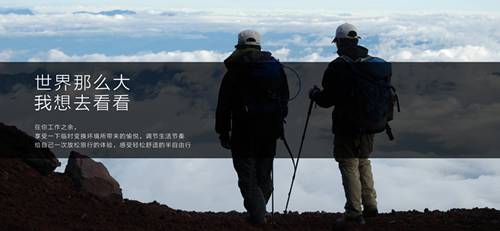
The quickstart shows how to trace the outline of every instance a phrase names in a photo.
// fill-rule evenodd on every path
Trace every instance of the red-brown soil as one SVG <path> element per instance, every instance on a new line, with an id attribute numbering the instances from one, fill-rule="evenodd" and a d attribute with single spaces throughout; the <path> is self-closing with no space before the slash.
<path id="1" fill-rule="evenodd" d="M 0 159 L 0 230 L 48 230 L 52 231 L 65 230 L 204 230 L 332 230 L 334 220 L 340 217 L 341 213 L 325 213 L 315 212 L 283 214 L 278 214 L 269 219 L 272 223 L 260 226 L 249 225 L 244 220 L 244 214 L 235 212 L 223 213 L 179 211 L 157 203 L 143 203 L 131 200 L 122 201 L 101 199 L 84 192 L 78 191 L 69 177 L 59 173 L 53 173 L 43 176 L 19 159 L 5 159 Z M 353 227 L 357 230 L 452 230 L 456 231 L 469 230 L 486 230 L 491 231 L 500 230 L 500 211 L 493 209 L 453 209 L 447 212 L 433 211 L 419 212 L 415 211 L 405 212 L 394 212 L 367 219 L 368 224 L 361 227 Z"/>

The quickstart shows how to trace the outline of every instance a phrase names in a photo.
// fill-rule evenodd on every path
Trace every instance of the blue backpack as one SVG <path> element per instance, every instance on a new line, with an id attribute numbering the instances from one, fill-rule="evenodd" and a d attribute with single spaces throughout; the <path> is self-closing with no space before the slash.
<path id="1" fill-rule="evenodd" d="M 286 90 L 282 88 L 287 84 L 284 82 L 282 65 L 276 59 L 269 59 L 250 63 L 247 70 L 245 85 L 246 92 L 245 93 L 245 111 L 250 115 L 260 117 L 282 117 L 285 112 L 283 111 L 286 106 L 288 99 L 284 99 L 283 92 Z"/>
<path id="2" fill-rule="evenodd" d="M 397 105 L 398 112 L 400 111 L 399 100 L 395 88 L 391 85 L 392 68 L 391 63 L 387 62 L 381 58 L 368 56 L 357 60 L 353 60 L 347 56 L 341 56 L 350 66 L 354 74 L 354 82 L 352 90 L 353 103 L 355 104 L 354 123 L 355 129 L 358 133 L 365 134 L 373 134 L 385 131 L 391 141 L 394 139 L 389 123 L 393 118 L 394 106 Z"/>

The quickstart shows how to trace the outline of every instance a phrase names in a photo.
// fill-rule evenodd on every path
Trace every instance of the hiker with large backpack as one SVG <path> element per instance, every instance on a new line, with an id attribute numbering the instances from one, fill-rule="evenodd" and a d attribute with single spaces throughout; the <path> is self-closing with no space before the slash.
<path id="1" fill-rule="evenodd" d="M 358 45 L 359 38 L 357 28 L 351 24 L 345 23 L 337 28 L 335 37 L 332 43 L 336 44 L 339 57 L 332 61 L 325 70 L 322 82 L 322 90 L 314 86 L 309 93 L 309 98 L 323 108 L 334 107 L 332 114 L 332 130 L 334 134 L 334 157 L 338 163 L 342 178 L 346 200 L 344 217 L 335 222 L 339 226 L 347 223 L 364 224 L 365 218 L 378 215 L 377 203 L 371 164 L 368 158 L 373 150 L 374 134 L 385 131 L 392 141 L 393 136 L 388 123 L 392 118 L 392 109 L 397 98 L 394 88 L 390 84 L 392 71 L 390 63 L 378 58 L 369 56 L 366 48 Z"/>
<path id="2" fill-rule="evenodd" d="M 276 140 L 283 136 L 283 123 L 288 111 L 287 105 L 289 97 L 288 85 L 285 73 L 281 64 L 268 51 L 261 51 L 260 40 L 260 34 L 252 30 L 244 30 L 238 34 L 238 43 L 234 52 L 224 61 L 227 71 L 223 78 L 220 88 L 216 116 L 216 131 L 219 135 L 221 145 L 225 148 L 231 150 L 234 167 L 238 176 L 238 185 L 244 200 L 244 206 L 248 213 L 248 222 L 258 224 L 265 223 L 266 205 L 273 191 L 271 175 L 276 148 Z"/>

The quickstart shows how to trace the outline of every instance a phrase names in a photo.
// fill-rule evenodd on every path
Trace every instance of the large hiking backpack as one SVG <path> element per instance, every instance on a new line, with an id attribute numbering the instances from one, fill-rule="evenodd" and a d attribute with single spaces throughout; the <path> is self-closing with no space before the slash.
<path id="1" fill-rule="evenodd" d="M 356 60 L 352 60 L 347 56 L 341 56 L 348 63 L 354 74 L 354 79 L 352 89 L 352 94 L 355 112 L 354 113 L 354 126 L 358 133 L 365 134 L 373 134 L 385 131 L 389 137 L 390 141 L 394 139 L 389 123 L 393 118 L 394 106 L 397 105 L 398 112 L 400 111 L 399 100 L 395 89 L 391 83 L 392 68 L 390 63 L 380 58 L 370 56 Z"/>
<path id="2" fill-rule="evenodd" d="M 243 89 L 243 95 L 245 110 L 250 116 L 260 117 L 277 118 L 283 117 L 286 112 L 284 112 L 286 105 L 288 99 L 283 99 L 284 85 L 283 71 L 281 63 L 274 59 L 253 62 L 248 64 L 244 74 L 245 78 Z"/>
<path id="3" fill-rule="evenodd" d="M 270 59 L 260 60 L 252 62 L 246 63 L 238 76 L 238 84 L 240 85 L 238 90 L 240 105 L 243 113 L 241 118 L 245 119 L 250 133 L 256 133 L 263 137 L 267 137 L 278 138 L 284 135 L 284 118 L 287 112 L 288 95 L 286 81 L 281 64 L 273 58 Z"/>

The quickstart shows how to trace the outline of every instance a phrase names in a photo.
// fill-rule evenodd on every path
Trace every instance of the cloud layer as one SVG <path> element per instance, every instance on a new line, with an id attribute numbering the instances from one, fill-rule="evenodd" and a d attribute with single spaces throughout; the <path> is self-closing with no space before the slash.
<path id="1" fill-rule="evenodd" d="M 220 62 L 230 54 L 207 50 L 187 51 L 182 51 L 178 50 L 174 51 L 164 51 L 155 53 L 149 52 L 145 52 L 128 55 L 120 55 L 110 56 L 102 53 L 98 53 L 79 55 L 69 55 L 58 49 L 51 49 L 46 54 L 29 59 L 30 62 Z M 4 55 L 8 57 L 9 52 Z M 0 59 L 2 56 L 0 52 Z"/>
<path id="2" fill-rule="evenodd" d="M 32 55 L 24 60 L 35 57 L 50 58 L 55 56 L 65 59 L 69 56 L 82 60 L 90 56 L 97 59 L 124 60 L 129 56 L 130 61 L 146 61 L 158 54 L 163 61 L 163 53 L 179 51 L 201 51 L 229 53 L 235 42 L 236 32 L 246 28 L 253 28 L 263 33 L 263 45 L 265 49 L 277 51 L 287 51 L 285 54 L 278 52 L 277 56 L 284 60 L 295 61 L 327 61 L 334 57 L 334 49 L 330 43 L 336 27 L 341 23 L 350 22 L 358 27 L 363 38 L 361 43 L 371 49 L 373 54 L 381 56 L 392 61 L 495 61 L 500 59 L 500 30 L 497 26 L 500 22 L 500 16 L 493 14 L 395 14 L 388 15 L 358 14 L 342 14 L 333 12 L 279 11 L 252 12 L 232 11 L 201 11 L 179 10 L 163 11 L 143 10 L 135 11 L 124 9 L 120 10 L 93 11 L 89 13 L 59 12 L 38 12 L 32 15 L 12 14 L 0 14 L 0 39 L 9 40 L 22 38 L 34 46 L 23 47 Z M 99 52 L 89 53 L 87 48 L 80 50 L 74 44 L 92 44 Z M 164 60 L 183 60 L 200 61 L 186 53 L 184 57 L 176 55 Z M 41 47 L 57 40 L 60 47 L 37 48 L 37 38 Z M 65 54 L 59 57 L 54 51 L 60 51 Z M 0 46 L 0 51 L 13 47 Z M 138 50 L 130 55 L 132 49 Z M 136 54 L 151 54 L 152 56 Z M 10 58 L 16 60 L 16 55 Z"/>
<path id="3" fill-rule="evenodd" d="M 426 208 L 443 210 L 460 207 L 466 208 L 479 207 L 500 207 L 500 200 L 497 196 L 500 190 L 494 183 L 500 180 L 499 160 L 448 160 L 444 159 L 422 160 L 394 160 L 378 159 L 373 161 L 373 168 L 380 210 L 386 212 L 392 210 L 422 210 Z M 230 160 L 203 159 L 161 160 L 157 159 L 137 160 L 113 160 L 104 160 L 123 187 L 125 196 L 145 201 L 157 200 L 176 208 L 190 210 L 217 211 L 244 210 L 237 185 L 237 179 Z M 290 210 L 309 211 L 342 211 L 345 201 L 339 172 L 334 159 L 306 159 L 301 161 L 290 205 Z M 275 160 L 275 205 L 277 211 L 283 211 L 292 172 L 291 161 L 284 159 Z"/>
<path id="4" fill-rule="evenodd" d="M 362 44 L 370 48 L 374 54 L 392 61 L 500 61 L 500 17 L 496 15 L 478 14 L 468 15 L 446 14 L 369 15 L 326 12 L 280 11 L 268 12 L 218 12 L 179 10 L 166 11 L 134 10 L 135 14 L 105 13 L 43 12 L 21 13 L 10 10 L 0 14 L 0 61 L 193 61 L 206 62 L 223 60 L 232 50 L 237 32 L 247 28 L 255 28 L 263 33 L 263 46 L 284 61 L 329 61 L 335 57 L 335 50 L 330 43 L 335 27 L 344 22 L 350 22 L 358 26 L 363 39 Z M 500 208 L 500 189 L 496 186 L 500 179 L 500 160 L 457 160 L 453 159 L 413 160 L 384 160 L 374 160 L 375 181 L 381 210 L 400 209 L 441 209 L 482 206 Z M 230 160 L 158 160 L 154 159 L 138 160 L 124 160 L 102 159 L 122 185 L 126 197 L 147 201 L 157 200 L 176 208 L 191 210 L 243 210 L 242 203 L 237 186 L 236 177 Z M 291 204 L 293 210 L 313 210 L 342 211 L 344 201 L 338 169 L 333 159 L 302 160 Z M 421 104 L 431 105 L 430 110 L 413 112 L 423 121 L 429 116 L 436 116 L 437 112 L 445 123 L 449 113 L 460 109 L 464 106 L 459 99 L 447 98 L 436 99 L 422 97 L 408 103 L 406 109 L 421 108 Z M 282 210 L 291 174 L 291 165 L 288 160 L 276 160 L 276 203 L 278 210 Z M 446 127 L 458 133 L 452 140 L 440 140 L 454 144 L 467 141 L 458 134 L 468 127 Z M 439 129 L 428 130 L 424 125 L 420 132 L 440 133 Z M 78 46 L 92 43 L 94 51 Z M 470 116 L 476 116 L 474 106 L 470 106 Z M 325 142 L 324 148 L 329 150 L 331 142 Z M 450 108 L 440 108 L 444 102 Z M 330 124 L 315 124 L 326 128 Z M 490 110 L 498 110 L 497 105 Z"/>

